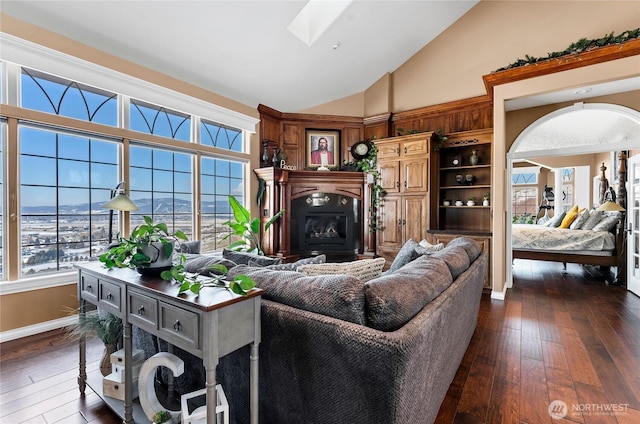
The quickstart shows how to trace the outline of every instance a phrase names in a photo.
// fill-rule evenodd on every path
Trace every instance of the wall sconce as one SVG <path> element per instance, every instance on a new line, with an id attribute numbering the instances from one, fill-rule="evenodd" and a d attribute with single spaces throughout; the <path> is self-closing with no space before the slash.
<path id="1" fill-rule="evenodd" d="M 115 188 L 111 190 L 110 200 L 103 204 L 102 207 L 110 210 L 109 219 L 109 229 L 108 236 L 109 244 L 112 244 L 113 231 L 113 210 L 128 211 L 134 211 L 139 209 L 135 203 L 126 195 L 124 187 L 126 181 L 121 181 Z"/>

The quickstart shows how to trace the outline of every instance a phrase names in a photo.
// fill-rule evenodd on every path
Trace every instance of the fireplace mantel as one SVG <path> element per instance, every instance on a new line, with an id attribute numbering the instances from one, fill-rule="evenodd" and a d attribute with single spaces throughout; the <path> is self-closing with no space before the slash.
<path id="1" fill-rule="evenodd" d="M 367 183 L 365 174 L 361 172 L 339 171 L 322 171 L 290 170 L 270 167 L 253 170 L 257 177 L 265 181 L 265 190 L 260 209 L 262 228 L 269 219 L 281 210 L 286 210 L 283 215 L 263 236 L 263 247 L 265 254 L 281 256 L 285 258 L 297 256 L 296 252 L 291 252 L 291 231 L 297 231 L 291 228 L 291 204 L 292 200 L 317 193 L 326 193 L 350 197 L 359 200 L 358 220 L 360 239 L 358 254 L 375 252 L 375 241 L 368 230 L 369 216 L 363 212 L 368 209 L 362 205 L 368 204 L 370 189 Z"/>

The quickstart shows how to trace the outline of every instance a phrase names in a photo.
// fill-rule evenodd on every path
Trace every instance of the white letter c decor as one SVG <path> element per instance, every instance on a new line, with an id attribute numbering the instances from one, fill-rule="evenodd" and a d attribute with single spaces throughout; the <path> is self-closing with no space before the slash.
<path id="1" fill-rule="evenodd" d="M 179 376 L 183 374 L 184 370 L 184 363 L 181 359 L 174 355 L 166 352 L 160 352 L 147 359 L 143 364 L 140 370 L 138 383 L 139 395 L 139 401 L 146 416 L 151 420 L 156 412 L 167 409 L 159 402 L 156 394 L 154 384 L 156 368 L 163 366 L 171 370 L 174 376 Z M 174 419 L 179 421 L 181 410 L 176 411 L 169 411 Z"/>

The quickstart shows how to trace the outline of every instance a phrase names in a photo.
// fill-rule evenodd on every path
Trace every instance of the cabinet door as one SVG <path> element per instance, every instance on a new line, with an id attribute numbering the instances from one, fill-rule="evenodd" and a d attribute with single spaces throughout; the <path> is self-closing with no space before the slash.
<path id="1" fill-rule="evenodd" d="M 402 162 L 403 180 L 401 189 L 405 192 L 428 192 L 428 159 L 414 159 L 412 160 L 406 160 Z"/>
<path id="2" fill-rule="evenodd" d="M 427 199 L 426 196 L 404 196 L 403 201 L 403 219 L 402 217 L 403 239 L 405 242 L 411 238 L 415 241 L 418 242 L 425 238 L 426 234 L 426 227 L 428 219 Z"/>
<path id="3" fill-rule="evenodd" d="M 390 142 L 388 143 L 379 143 L 377 146 L 378 153 L 377 154 L 378 159 L 391 158 L 400 158 L 400 142 Z"/>
<path id="4" fill-rule="evenodd" d="M 385 196 L 379 208 L 379 217 L 381 229 L 377 234 L 378 242 L 378 246 L 384 248 L 399 248 L 402 246 L 401 221 L 402 198 L 398 196 Z"/>
<path id="5" fill-rule="evenodd" d="M 428 145 L 426 137 L 425 139 L 413 141 L 404 142 L 403 144 L 402 153 L 406 156 L 411 156 L 415 155 L 424 157 L 428 152 Z"/>
<path id="6" fill-rule="evenodd" d="M 390 193 L 396 193 L 400 192 L 400 161 L 386 161 L 384 162 L 379 162 L 378 168 L 379 172 L 380 181 L 379 182 L 385 192 Z"/>

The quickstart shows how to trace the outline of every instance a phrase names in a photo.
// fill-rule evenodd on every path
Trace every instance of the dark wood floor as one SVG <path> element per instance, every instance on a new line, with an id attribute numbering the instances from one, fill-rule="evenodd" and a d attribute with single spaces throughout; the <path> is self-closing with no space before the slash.
<path id="1" fill-rule="evenodd" d="M 562 264 L 516 260 L 514 266 L 514 285 L 504 302 L 483 297 L 477 329 L 438 416 L 437 423 L 605 423 L 640 423 L 640 299 L 623 288 L 603 285 L 604 278 L 597 268 L 568 264 L 568 274 L 562 275 Z M 86 398 L 80 398 L 77 386 L 77 344 L 63 337 L 59 331 L 4 343 L 0 347 L 0 422 L 4 424 L 23 423 L 120 423 L 119 419 L 89 390 Z M 547 409 L 552 401 L 562 401 L 568 408 L 564 419 L 552 419 Z M 90 368 L 96 368 L 102 349 L 98 341 L 89 343 Z"/>

